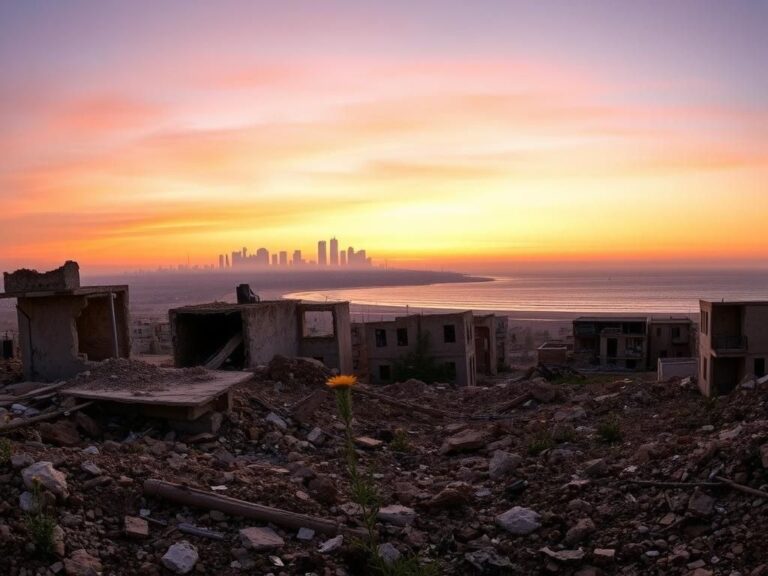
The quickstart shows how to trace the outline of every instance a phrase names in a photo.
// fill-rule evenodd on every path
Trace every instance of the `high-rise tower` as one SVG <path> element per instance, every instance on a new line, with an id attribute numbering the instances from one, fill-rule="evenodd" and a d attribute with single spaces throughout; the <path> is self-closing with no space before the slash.
<path id="1" fill-rule="evenodd" d="M 330 241 L 330 266 L 339 266 L 339 258 L 338 241 L 334 236 Z"/>

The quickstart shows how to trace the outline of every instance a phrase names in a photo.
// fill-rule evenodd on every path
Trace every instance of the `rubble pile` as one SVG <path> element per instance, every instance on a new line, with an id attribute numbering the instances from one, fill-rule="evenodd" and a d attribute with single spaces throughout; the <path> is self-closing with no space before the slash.
<path id="1" fill-rule="evenodd" d="M 758 576 L 768 573 L 768 548 L 763 543 L 768 524 L 768 391 L 761 384 L 712 401 L 700 396 L 695 389 L 675 382 L 660 384 L 638 377 L 588 376 L 558 384 L 534 375 L 532 380 L 508 376 L 483 388 L 430 387 L 417 381 L 353 391 L 355 439 L 361 466 L 370 471 L 379 491 L 379 554 L 390 564 L 408 558 L 448 575 L 496 574 Z M 239 387 L 233 412 L 219 416 L 217 431 L 180 432 L 165 421 L 103 412 L 98 405 L 51 423 L 56 429 L 74 428 L 79 438 L 70 445 L 55 445 L 32 427 L 11 435 L 9 457 L 0 464 L 0 573 L 16 576 L 39 574 L 299 574 L 338 575 L 367 573 L 348 530 L 363 527 L 360 508 L 351 501 L 343 460 L 343 430 L 332 394 L 319 383 L 320 372 L 301 362 L 279 360 Z M 148 478 L 198 490 L 318 519 L 315 527 L 266 522 L 144 493 Z M 43 557 L 29 526 L 42 507 L 55 523 L 53 552 Z M 341 528 L 341 533 L 321 532 L 322 521 Z M 367 390 L 394 400 L 385 403 Z"/>
<path id="2" fill-rule="evenodd" d="M 165 390 L 172 386 L 183 384 L 183 381 L 206 381 L 212 378 L 212 374 L 203 367 L 187 368 L 180 370 L 169 370 L 143 361 L 123 358 L 116 358 L 106 360 L 97 364 L 91 369 L 78 375 L 69 384 L 80 389 L 95 390 L 108 389 L 118 383 L 121 387 L 139 391 L 156 390 Z"/>

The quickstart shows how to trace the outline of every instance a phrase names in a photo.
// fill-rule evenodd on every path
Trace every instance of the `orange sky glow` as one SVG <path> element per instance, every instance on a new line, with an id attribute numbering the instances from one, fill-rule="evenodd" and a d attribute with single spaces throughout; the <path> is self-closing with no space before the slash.
<path id="1" fill-rule="evenodd" d="M 333 45 L 315 31 L 306 40 L 311 49 L 283 53 L 281 42 L 301 42 L 295 34 L 266 41 L 260 50 L 244 48 L 247 32 L 224 22 L 193 40 L 183 21 L 173 28 L 161 15 L 134 45 L 119 35 L 101 56 L 98 40 L 66 35 L 64 60 L 53 76 L 45 72 L 56 54 L 17 53 L 15 66 L 0 82 L 0 227 L 0 267 L 57 265 L 71 257 L 90 270 L 145 268 L 187 262 L 206 264 L 237 247 L 314 251 L 317 240 L 336 235 L 346 245 L 367 249 L 377 264 L 465 268 L 485 263 L 600 262 L 759 263 L 766 262 L 765 216 L 768 212 L 768 109 L 745 98 L 718 95 L 727 79 L 659 61 L 659 75 L 634 73 L 629 53 L 624 68 L 612 62 L 589 65 L 584 51 L 537 51 L 532 47 L 427 50 L 432 37 L 421 38 L 421 48 L 385 50 L 389 39 L 365 13 L 349 16 L 370 23 L 381 45 L 374 49 L 358 34 Z M 31 26 L 64 27 L 36 14 L 10 14 Z M 437 26 L 432 32 L 436 44 L 443 31 Z M 328 22 L 328 35 L 342 25 Z M 107 27 L 120 28 L 118 16 Z"/>

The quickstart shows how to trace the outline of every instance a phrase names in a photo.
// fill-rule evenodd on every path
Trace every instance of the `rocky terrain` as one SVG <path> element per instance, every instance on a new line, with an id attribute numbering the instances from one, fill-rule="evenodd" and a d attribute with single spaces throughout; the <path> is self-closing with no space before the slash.
<path id="1" fill-rule="evenodd" d="M 655 383 L 650 376 L 586 376 L 546 373 L 552 382 L 530 372 L 504 375 L 484 386 L 461 389 L 412 381 L 379 388 L 361 386 L 353 391 L 356 441 L 361 464 L 371 472 L 379 492 L 378 552 L 391 563 L 393 574 L 735 575 L 768 575 L 768 548 L 764 543 L 768 522 L 768 421 L 765 417 L 768 392 L 756 384 L 714 401 L 701 397 L 693 384 Z M 109 414 L 96 405 L 49 422 L 8 430 L 0 458 L 0 573 L 15 576 L 42 574 L 301 574 L 336 575 L 368 573 L 349 528 L 361 528 L 360 508 L 351 501 L 342 455 L 343 433 L 332 394 L 321 383 L 324 373 L 310 363 L 283 361 L 261 371 L 236 391 L 235 409 L 230 414 L 212 414 L 191 426 L 149 419 L 129 410 Z M 150 478 L 333 522 L 341 534 L 263 522 L 145 494 L 145 483 Z M 40 518 L 51 519 L 52 547 L 47 552 L 38 537 Z M 0 408 L 8 422 L 19 416 L 19 406 Z M 45 410 L 55 397 L 24 407 Z"/>

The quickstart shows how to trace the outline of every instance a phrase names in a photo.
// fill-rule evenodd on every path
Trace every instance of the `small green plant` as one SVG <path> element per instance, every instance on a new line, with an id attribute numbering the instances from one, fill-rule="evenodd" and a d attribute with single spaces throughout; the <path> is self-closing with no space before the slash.
<path id="1" fill-rule="evenodd" d="M 530 441 L 527 448 L 528 455 L 534 456 L 538 455 L 554 446 L 554 441 L 552 435 L 549 431 L 541 431 L 534 436 Z"/>
<path id="2" fill-rule="evenodd" d="M 9 463 L 12 453 L 12 445 L 9 439 L 5 438 L 0 438 L 0 465 L 4 465 Z"/>
<path id="3" fill-rule="evenodd" d="M 436 564 L 421 565 L 416 557 L 403 557 L 389 564 L 379 555 L 377 543 L 378 539 L 375 526 L 379 507 L 379 491 L 371 474 L 360 469 L 355 448 L 352 426 L 353 415 L 352 408 L 352 388 L 357 382 L 354 376 L 341 375 L 329 379 L 327 385 L 334 390 L 338 412 L 345 427 L 345 443 L 344 450 L 347 470 L 350 480 L 350 499 L 360 507 L 367 535 L 367 541 L 359 543 L 369 560 L 366 573 L 378 576 L 436 576 L 439 572 Z M 407 442 L 407 436 L 399 442 Z M 397 432 L 392 443 L 397 439 Z"/>
<path id="4" fill-rule="evenodd" d="M 602 441 L 606 443 L 613 444 L 621 442 L 623 437 L 622 432 L 621 421 L 618 416 L 614 414 L 599 424 L 597 430 L 597 434 Z"/>
<path id="5" fill-rule="evenodd" d="M 390 448 L 395 452 L 402 452 L 400 453 L 410 452 L 411 448 L 410 440 L 406 431 L 401 428 L 395 430 L 392 441 L 390 443 Z"/>
<path id="6" fill-rule="evenodd" d="M 47 510 L 46 501 L 39 481 L 35 478 L 32 487 L 32 511 L 26 514 L 24 522 L 27 531 L 34 547 L 35 555 L 45 558 L 52 555 L 55 547 L 54 536 L 54 530 L 56 525 L 56 521 L 54 517 L 48 514 Z"/>

